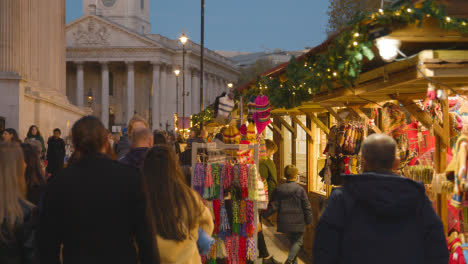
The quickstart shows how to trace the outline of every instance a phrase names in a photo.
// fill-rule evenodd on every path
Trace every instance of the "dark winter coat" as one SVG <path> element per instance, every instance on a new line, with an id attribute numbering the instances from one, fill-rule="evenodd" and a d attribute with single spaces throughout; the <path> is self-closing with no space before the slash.
<path id="1" fill-rule="evenodd" d="M 310 225 L 313 221 L 312 209 L 306 192 L 304 188 L 295 182 L 287 182 L 277 187 L 273 192 L 268 210 L 264 213 L 264 217 L 268 217 L 278 211 L 277 222 L 277 231 L 284 233 L 295 233 L 304 232 L 305 228 L 305 225 Z"/>
<path id="2" fill-rule="evenodd" d="M 50 137 L 48 140 L 47 159 L 48 163 L 47 165 L 47 169 L 48 173 L 55 174 L 59 172 L 64 167 L 65 149 L 65 143 L 63 139 L 61 138 Z"/>
<path id="3" fill-rule="evenodd" d="M 38 263 L 35 248 L 37 213 L 37 208 L 21 200 L 20 202 L 24 215 L 22 224 L 16 226 L 14 235 L 4 240 L 0 238 L 0 264 L 27 264 Z M 7 231 L 5 223 L 0 229 L 2 237 L 7 237 Z"/>
<path id="4" fill-rule="evenodd" d="M 132 148 L 120 161 L 124 164 L 129 165 L 135 168 L 142 169 L 146 153 L 148 152 L 149 148 L 143 147 L 141 148 Z"/>
<path id="5" fill-rule="evenodd" d="M 426 195 L 424 185 L 396 175 L 373 173 L 365 173 L 361 175 L 346 175 L 344 186 L 333 191 L 316 229 L 313 255 L 315 264 L 413 264 L 448 264 L 448 250 L 441 221 L 432 208 L 432 204 Z"/>
<path id="6" fill-rule="evenodd" d="M 130 150 L 131 146 L 130 140 L 129 140 L 128 136 L 125 135 L 120 138 L 119 142 L 117 142 L 115 148 L 114 146 L 114 151 L 118 158 L 119 159 L 123 158 Z"/>
<path id="7" fill-rule="evenodd" d="M 140 259 L 142 264 L 154 263 L 152 251 L 153 246 L 152 237 L 145 220 L 145 198 L 142 189 L 139 170 L 110 159 L 102 154 L 93 154 L 76 161 L 62 171 L 49 182 L 48 190 L 43 199 L 41 212 L 38 244 L 41 263 L 59 263 L 60 251 L 60 246 L 63 242 L 63 259 L 65 264 L 100 264 L 104 263 L 125 264 L 137 263 L 137 251 L 134 245 L 137 245 Z"/>

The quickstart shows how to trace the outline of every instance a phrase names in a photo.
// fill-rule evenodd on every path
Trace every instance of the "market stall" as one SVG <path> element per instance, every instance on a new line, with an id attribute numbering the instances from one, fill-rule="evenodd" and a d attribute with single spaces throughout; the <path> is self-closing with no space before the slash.
<path id="1" fill-rule="evenodd" d="M 444 175 L 452 144 L 460 132 L 456 110 L 450 109 L 449 96 L 459 102 L 464 102 L 468 88 L 468 54 L 467 21 L 451 15 L 460 15 L 460 1 L 444 1 L 450 13 L 445 13 L 444 8 L 435 1 L 409 2 L 370 14 L 346 30 L 334 36 L 308 53 L 261 75 L 258 79 L 237 88 L 240 94 L 247 98 L 253 94 L 264 94 L 269 96 L 273 107 L 271 131 L 275 142 L 279 143 L 279 150 L 275 158 L 276 168 L 282 168 L 289 163 L 297 164 L 301 159 L 297 157 L 300 133 L 306 134 L 306 178 L 305 182 L 317 221 L 333 185 L 339 185 L 339 173 L 353 173 L 359 170 L 359 144 L 367 133 L 386 133 L 394 137 L 398 143 L 398 151 L 402 164 L 399 171 L 412 179 L 424 181 L 435 208 L 442 220 L 447 234 L 451 231 L 447 216 L 447 202 L 452 195 L 451 184 Z M 311 255 L 313 232 L 304 237 L 304 247 Z"/>

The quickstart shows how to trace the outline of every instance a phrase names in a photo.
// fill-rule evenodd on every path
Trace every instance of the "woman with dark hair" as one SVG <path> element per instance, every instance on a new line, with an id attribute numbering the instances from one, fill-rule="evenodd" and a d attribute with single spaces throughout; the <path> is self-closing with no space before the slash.
<path id="1" fill-rule="evenodd" d="M 24 156 L 24 161 L 26 165 L 25 176 L 26 183 L 27 187 L 27 192 L 26 196 L 27 200 L 36 205 L 38 205 L 41 197 L 46 188 L 46 181 L 44 176 L 44 172 L 40 158 L 40 145 L 35 146 L 31 143 L 22 143 L 21 146 Z"/>
<path id="2" fill-rule="evenodd" d="M 214 226 L 213 221 L 210 211 L 204 204 L 201 197 L 187 185 L 180 167 L 175 157 L 175 153 L 166 145 L 156 145 L 147 154 L 145 160 L 143 170 L 143 184 L 147 201 L 149 219 L 152 225 L 152 232 L 156 239 L 161 260 L 161 263 L 197 264 L 201 263 L 201 258 L 197 246 L 199 227 L 211 236 Z"/>
<path id="3" fill-rule="evenodd" d="M 59 173 L 57 177 L 52 178 L 49 182 L 48 190 L 43 200 L 43 211 L 40 216 L 39 241 L 39 254 L 41 263 L 60 263 L 60 249 L 63 244 L 62 255 L 65 263 L 137 263 L 148 264 L 159 263 L 153 252 L 152 238 L 146 221 L 145 198 L 141 184 L 141 177 L 138 170 L 122 164 L 107 157 L 109 143 L 105 127 L 96 117 L 86 116 L 77 121 L 72 128 L 72 141 L 75 149 L 73 162 Z"/>
<path id="4" fill-rule="evenodd" d="M 0 143 L 0 228 L 0 263 L 5 264 L 15 264 L 19 263 L 26 264 L 37 263 L 34 251 L 35 242 L 36 207 L 24 199 L 26 188 L 24 173 L 25 173 L 23 154 L 18 144 Z"/>
<path id="5" fill-rule="evenodd" d="M 46 148 L 44 142 L 44 140 L 37 126 L 36 125 L 32 125 L 29 129 L 27 135 L 27 136 L 25 139 L 25 141 L 29 139 L 33 139 L 39 141 L 41 144 L 41 158 L 45 159 Z"/>
<path id="6" fill-rule="evenodd" d="M 162 132 L 158 131 L 154 131 L 153 135 L 154 141 L 154 145 L 165 144 L 169 143 L 168 142 L 165 135 Z"/>
<path id="7" fill-rule="evenodd" d="M 18 136 L 18 134 L 15 129 L 11 128 L 6 128 L 8 129 L 3 130 L 3 132 L 1 136 L 2 137 L 2 141 L 6 143 L 13 143 L 11 142 L 21 143 L 21 141 Z"/>
<path id="8" fill-rule="evenodd" d="M 52 175 L 55 175 L 63 169 L 64 165 L 64 161 L 66 152 L 65 145 L 65 141 L 61 137 L 61 131 L 58 127 L 53 130 L 53 136 L 48 139 L 47 160 L 48 161 L 47 168 L 47 172 Z"/>

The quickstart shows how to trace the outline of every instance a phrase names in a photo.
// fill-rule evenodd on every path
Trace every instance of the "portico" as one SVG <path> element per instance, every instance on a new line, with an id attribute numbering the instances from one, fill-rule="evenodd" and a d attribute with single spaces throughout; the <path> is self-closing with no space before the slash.
<path id="1" fill-rule="evenodd" d="M 136 113 L 147 119 L 153 129 L 173 129 L 173 120 L 175 112 L 182 117 L 183 111 L 183 97 L 182 72 L 177 78 L 174 73 L 175 68 L 182 71 L 182 47 L 178 41 L 169 39 L 159 35 L 145 35 L 139 34 L 108 20 L 104 17 L 95 15 L 88 15 L 69 23 L 66 28 L 67 52 L 67 95 L 71 102 L 79 106 L 89 106 L 108 128 L 115 126 L 126 126 L 131 117 Z M 239 73 L 232 62 L 224 57 L 210 50 L 205 50 L 205 106 L 214 102 L 215 97 L 225 91 L 227 83 L 236 80 Z M 200 46 L 190 41 L 186 44 L 185 101 L 185 117 L 200 112 L 200 63 L 199 58 Z M 179 78 L 178 92 L 176 85 Z M 93 95 L 90 101 L 88 95 Z"/>

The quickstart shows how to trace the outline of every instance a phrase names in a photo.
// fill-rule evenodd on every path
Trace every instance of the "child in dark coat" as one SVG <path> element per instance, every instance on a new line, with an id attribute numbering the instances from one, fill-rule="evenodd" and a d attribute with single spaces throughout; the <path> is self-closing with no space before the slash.
<path id="1" fill-rule="evenodd" d="M 311 225 L 313 220 L 312 209 L 306 192 L 303 187 L 296 183 L 298 173 L 298 169 L 293 165 L 289 165 L 285 167 L 284 172 L 287 182 L 281 185 L 273 191 L 272 196 L 268 210 L 262 215 L 266 218 L 278 211 L 277 223 L 278 225 L 277 231 L 279 232 L 286 233 L 291 244 L 288 258 L 285 263 L 290 264 L 297 263 L 297 256 L 303 244 L 303 236 L 306 225 Z"/>

